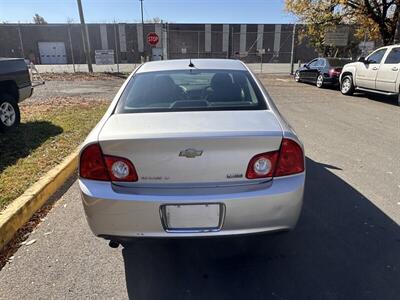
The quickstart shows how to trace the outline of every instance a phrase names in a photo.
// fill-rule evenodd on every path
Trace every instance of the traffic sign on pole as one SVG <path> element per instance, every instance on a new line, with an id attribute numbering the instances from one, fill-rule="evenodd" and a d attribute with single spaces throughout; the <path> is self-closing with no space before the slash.
<path id="1" fill-rule="evenodd" d="M 159 41 L 159 37 L 157 33 L 153 32 L 149 32 L 151 33 L 148 33 L 147 38 L 147 43 L 152 46 L 153 46 L 157 45 Z"/>

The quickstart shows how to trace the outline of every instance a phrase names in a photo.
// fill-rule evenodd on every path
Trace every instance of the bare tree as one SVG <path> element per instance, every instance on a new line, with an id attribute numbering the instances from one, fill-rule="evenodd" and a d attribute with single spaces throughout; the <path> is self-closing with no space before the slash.
<path id="1" fill-rule="evenodd" d="M 160 17 L 152 17 L 154 18 L 144 20 L 144 23 L 161 23 L 161 21 L 162 21 Z"/>
<path id="2" fill-rule="evenodd" d="M 33 17 L 33 22 L 36 24 L 47 24 L 47 22 L 43 17 L 36 13 Z"/>

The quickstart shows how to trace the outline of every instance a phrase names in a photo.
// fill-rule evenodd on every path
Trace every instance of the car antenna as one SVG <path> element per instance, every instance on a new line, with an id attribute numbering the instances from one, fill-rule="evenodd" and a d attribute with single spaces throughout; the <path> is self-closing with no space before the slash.
<path id="1" fill-rule="evenodd" d="M 191 58 L 189 58 L 189 62 L 190 61 L 188 66 L 192 68 L 196 67 L 195 66 L 192 62 Z"/>

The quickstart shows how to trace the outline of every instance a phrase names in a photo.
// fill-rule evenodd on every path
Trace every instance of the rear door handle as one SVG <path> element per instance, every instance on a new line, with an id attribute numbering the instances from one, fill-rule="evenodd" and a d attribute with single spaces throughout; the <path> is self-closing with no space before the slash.
<path id="1" fill-rule="evenodd" d="M 378 67 L 373 67 L 372 70 L 378 70 Z"/>
<path id="2" fill-rule="evenodd" d="M 400 70 L 396 67 L 393 67 L 392 70 L 393 71 L 397 71 Z"/>

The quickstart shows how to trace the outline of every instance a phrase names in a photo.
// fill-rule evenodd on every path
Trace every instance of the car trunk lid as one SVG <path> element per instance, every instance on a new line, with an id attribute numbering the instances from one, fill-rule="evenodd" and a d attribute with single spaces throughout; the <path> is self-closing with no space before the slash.
<path id="1" fill-rule="evenodd" d="M 176 185 L 185 184 L 205 185 L 238 182 L 245 182 L 246 169 L 251 158 L 255 155 L 260 153 L 278 150 L 282 139 L 282 130 L 278 121 L 272 111 L 262 110 L 249 110 L 247 111 L 216 111 L 157 113 L 116 114 L 111 116 L 103 127 L 99 135 L 99 142 L 104 154 L 123 157 L 129 159 L 134 165 L 139 177 L 138 182 L 118 184 L 140 186 L 147 185 L 172 184 Z"/>

